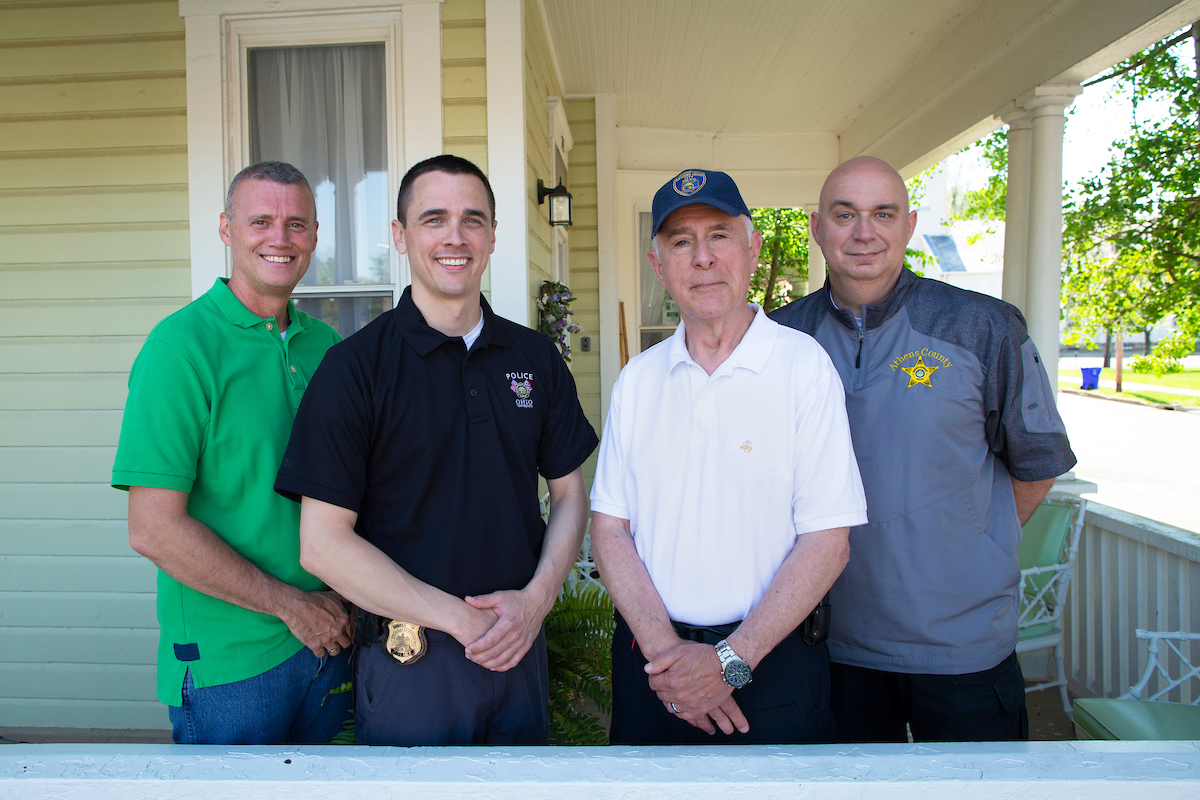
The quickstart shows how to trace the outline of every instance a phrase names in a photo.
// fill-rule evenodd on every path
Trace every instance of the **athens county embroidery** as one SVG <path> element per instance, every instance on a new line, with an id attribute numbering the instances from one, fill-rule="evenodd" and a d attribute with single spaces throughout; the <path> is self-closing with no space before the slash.
<path id="1" fill-rule="evenodd" d="M 932 388 L 932 377 L 936 371 L 944 367 L 954 366 L 947 357 L 928 348 L 924 348 L 919 351 L 914 350 L 897 357 L 889 365 L 893 373 L 898 369 L 910 376 L 906 389 L 918 385 L 923 385 Z M 901 366 L 906 362 L 913 358 L 917 360 L 910 366 Z M 930 358 L 930 363 L 926 363 L 925 358 Z M 934 365 L 935 361 L 940 363 Z"/>
<path id="2" fill-rule="evenodd" d="M 515 403 L 517 407 L 528 408 L 533 408 L 532 393 L 533 388 L 532 383 L 533 377 L 532 373 L 507 373 L 506 377 L 510 379 L 510 388 L 516 395 Z"/>

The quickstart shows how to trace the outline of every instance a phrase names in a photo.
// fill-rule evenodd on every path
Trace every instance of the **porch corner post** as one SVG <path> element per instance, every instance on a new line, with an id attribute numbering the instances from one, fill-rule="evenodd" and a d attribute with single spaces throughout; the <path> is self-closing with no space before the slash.
<path id="1" fill-rule="evenodd" d="M 822 287 L 826 278 L 826 262 L 823 252 L 812 234 L 811 224 L 808 224 L 808 278 L 806 294 L 810 294 Z M 811 215 L 818 212 L 819 206 L 815 205 L 807 205 L 803 207 L 809 220 L 811 220 Z"/>
<path id="2" fill-rule="evenodd" d="M 487 97 L 488 175 L 496 200 L 497 229 L 495 251 L 490 259 L 491 283 L 491 304 L 496 314 L 529 327 L 532 298 L 528 280 L 528 223 L 529 189 L 526 185 L 526 159 L 524 75 L 524 29 L 522 0 L 486 0 L 485 31 Z"/>
<path id="3" fill-rule="evenodd" d="M 995 115 L 1009 126 L 1007 137 L 1008 148 L 1005 209 L 1005 226 L 1002 283 L 1002 299 L 1014 305 L 1024 313 L 1027 306 L 1030 186 L 1032 134 L 1031 115 L 1029 110 L 1010 104 Z"/>
<path id="4" fill-rule="evenodd" d="M 1053 387 L 1057 388 L 1057 370 L 1060 334 L 1060 309 L 1062 254 L 1062 170 L 1065 123 L 1064 111 L 1083 90 L 1077 85 L 1043 85 L 1018 99 L 1017 103 L 1031 113 L 1032 140 L 1030 170 L 1028 264 L 1025 313 L 1030 334 L 1038 350 Z"/>

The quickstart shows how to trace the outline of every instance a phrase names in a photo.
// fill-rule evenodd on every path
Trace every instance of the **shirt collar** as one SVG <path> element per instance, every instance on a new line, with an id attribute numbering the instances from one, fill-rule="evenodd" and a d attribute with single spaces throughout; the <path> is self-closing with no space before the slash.
<path id="1" fill-rule="evenodd" d="M 750 326 L 734 350 L 718 368 L 714 370 L 713 375 L 731 373 L 734 368 L 745 368 L 759 374 L 769 360 L 777 334 L 779 325 L 768 317 L 759 305 L 750 304 L 754 311 L 754 317 Z M 670 366 L 672 370 L 680 363 L 695 364 L 687 350 L 684 323 L 681 322 L 670 340 Z"/>
<path id="2" fill-rule="evenodd" d="M 442 345 L 454 339 L 462 340 L 462 337 L 450 337 L 429 326 L 411 296 L 411 286 L 405 288 L 400 300 L 392 314 L 392 318 L 399 328 L 401 335 L 423 358 Z M 487 301 L 481 295 L 480 303 L 484 326 L 475 346 L 480 347 L 494 346 L 510 347 L 509 339 Z"/>
<path id="3" fill-rule="evenodd" d="M 862 307 L 862 327 L 864 331 L 881 327 L 904 306 L 918 279 L 915 273 L 904 266 L 896 284 L 885 298 L 879 304 Z M 839 308 L 833 303 L 830 283 L 828 277 L 823 288 L 830 313 L 844 325 L 853 330 L 857 331 L 859 327 L 849 309 Z"/>
<path id="4" fill-rule="evenodd" d="M 229 278 L 218 278 L 207 294 L 231 323 L 241 328 L 251 328 L 265 322 L 266 318 L 260 317 L 249 310 L 228 286 Z M 287 306 L 287 314 L 290 328 L 294 325 L 297 333 L 304 329 L 298 318 L 293 302 L 289 299 Z"/>

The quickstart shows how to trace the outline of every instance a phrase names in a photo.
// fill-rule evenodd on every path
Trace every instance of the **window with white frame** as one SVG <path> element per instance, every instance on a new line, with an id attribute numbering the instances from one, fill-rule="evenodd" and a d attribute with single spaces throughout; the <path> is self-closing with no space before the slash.
<path id="1" fill-rule="evenodd" d="M 639 337 L 639 353 L 672 336 L 680 321 L 679 308 L 662 284 L 650 263 L 647 254 L 653 247 L 651 233 L 653 226 L 652 212 L 640 211 L 638 215 L 639 223 L 639 308 L 638 315 Z"/>
<path id="2" fill-rule="evenodd" d="M 206 292 L 216 277 L 229 275 L 228 255 L 214 232 L 226 185 L 241 168 L 261 160 L 282 160 L 296 165 L 310 181 L 318 204 L 318 246 L 309 270 L 293 296 L 300 308 L 334 325 L 345 337 L 394 306 L 408 280 L 407 262 L 391 245 L 390 222 L 400 179 L 410 165 L 442 151 L 440 4 L 437 0 L 396 0 L 384 6 L 376 0 L 311 0 L 299 6 L 268 0 L 179 0 L 187 31 L 188 165 L 193 298 Z"/>

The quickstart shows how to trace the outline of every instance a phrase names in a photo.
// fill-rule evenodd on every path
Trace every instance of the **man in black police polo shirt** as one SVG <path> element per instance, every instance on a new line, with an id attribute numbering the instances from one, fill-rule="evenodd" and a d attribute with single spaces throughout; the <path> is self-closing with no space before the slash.
<path id="1" fill-rule="evenodd" d="M 495 316 L 480 294 L 481 276 L 495 247 L 495 199 L 485 176 L 474 164 L 453 156 L 438 156 L 414 166 L 402 181 L 393 236 L 398 251 L 408 257 L 413 281 L 396 308 L 328 352 L 300 407 L 276 485 L 281 494 L 302 499 L 300 563 L 362 609 L 356 641 L 372 643 L 358 651 L 355 675 L 356 735 L 360 744 L 545 744 L 548 737 L 548 683 L 543 620 L 579 551 L 588 508 L 580 466 L 598 442 L 579 405 L 574 382 L 552 342 L 542 334 Z M 539 517 L 538 472 L 547 478 L 552 501 L 548 525 Z"/>

